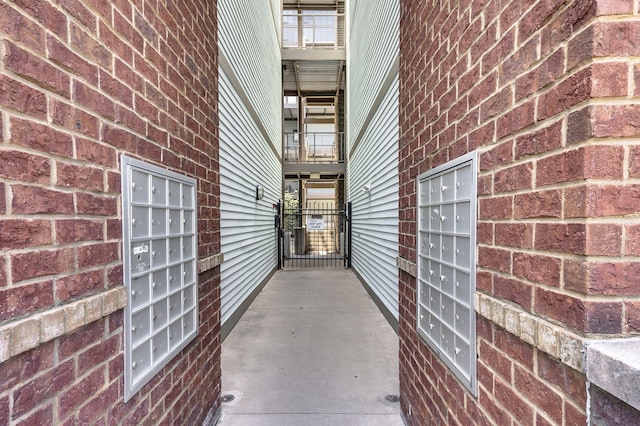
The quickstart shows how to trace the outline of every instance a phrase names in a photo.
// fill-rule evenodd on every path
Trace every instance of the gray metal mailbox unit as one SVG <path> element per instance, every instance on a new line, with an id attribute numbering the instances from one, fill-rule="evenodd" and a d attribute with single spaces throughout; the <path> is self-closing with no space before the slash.
<path id="1" fill-rule="evenodd" d="M 198 325 L 197 307 L 196 238 L 196 195 L 194 179 L 143 162 L 126 156 L 122 156 L 123 263 L 125 285 L 128 290 L 128 301 L 124 318 L 125 352 L 125 402 L 129 399 L 197 335 Z"/>
<path id="2" fill-rule="evenodd" d="M 417 229 L 419 234 L 417 252 L 418 291 L 417 316 L 418 333 L 451 369 L 457 378 L 476 396 L 476 327 L 474 306 L 475 274 L 477 190 L 477 154 L 472 152 L 423 174 L 417 177 L 418 193 Z"/>

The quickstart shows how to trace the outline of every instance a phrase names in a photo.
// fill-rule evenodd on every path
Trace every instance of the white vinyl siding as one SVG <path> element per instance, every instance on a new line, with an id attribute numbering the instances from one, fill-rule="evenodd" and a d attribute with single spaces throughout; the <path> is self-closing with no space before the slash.
<path id="1" fill-rule="evenodd" d="M 384 83 L 387 76 L 394 71 L 393 66 L 399 55 L 399 0 L 351 0 L 349 17 L 350 17 L 347 75 L 348 90 L 347 95 L 350 100 L 348 104 L 348 123 L 350 135 L 348 149 L 351 149 L 356 137 L 362 130 L 370 111 L 374 106 L 377 95 L 384 90 Z"/>
<path id="2" fill-rule="evenodd" d="M 220 0 L 218 4 L 220 56 L 219 79 L 220 203 L 221 252 L 225 255 L 221 268 L 221 319 L 223 324 L 235 313 L 277 266 L 277 244 L 274 223 L 273 205 L 281 196 L 282 167 L 281 162 L 282 94 L 280 54 L 278 42 L 278 24 L 273 19 L 273 0 Z M 264 198 L 256 200 L 255 193 L 257 184 L 264 188 Z"/>
<path id="3" fill-rule="evenodd" d="M 350 25 L 349 31 L 347 95 L 347 128 L 349 157 L 347 175 L 347 188 L 348 198 L 352 203 L 352 266 L 392 316 L 398 319 L 398 271 L 396 263 L 399 241 L 399 194 L 398 163 L 399 117 L 398 113 L 399 85 L 397 64 L 399 52 L 399 2 L 386 0 L 351 1 L 349 13 Z"/>
<path id="4" fill-rule="evenodd" d="M 274 146 L 277 152 L 281 152 L 282 81 L 281 76 L 281 59 L 278 33 L 279 23 L 274 23 L 272 5 L 269 0 L 222 0 L 218 1 L 219 39 L 220 54 L 226 59 L 258 115 L 267 133 L 269 140 Z"/>

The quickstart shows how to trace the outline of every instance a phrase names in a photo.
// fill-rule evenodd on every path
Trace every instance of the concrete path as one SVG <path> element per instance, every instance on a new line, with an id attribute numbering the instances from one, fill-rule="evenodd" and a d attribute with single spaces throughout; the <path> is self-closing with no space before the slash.
<path id="1" fill-rule="evenodd" d="M 399 403 L 386 401 L 386 395 L 398 395 L 398 338 L 352 272 L 348 270 L 283 270 L 276 273 L 222 345 L 222 393 L 234 395 L 234 401 L 223 403 L 220 425 L 227 426 L 349 425 L 384 426 L 404 425 L 400 413 Z"/>

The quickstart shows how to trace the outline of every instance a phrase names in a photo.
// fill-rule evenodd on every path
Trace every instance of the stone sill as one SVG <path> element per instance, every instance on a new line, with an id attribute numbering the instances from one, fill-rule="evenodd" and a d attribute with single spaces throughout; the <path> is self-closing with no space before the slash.
<path id="1" fill-rule="evenodd" d="M 90 323 L 105 317 L 125 307 L 127 303 L 127 294 L 126 287 L 120 287 L 114 288 L 61 305 L 53 307 L 44 311 L 34 313 L 26 317 L 0 325 L 0 364 L 10 358 L 61 336 L 72 332 Z"/>
<path id="2" fill-rule="evenodd" d="M 587 380 L 602 389 L 640 411 L 640 338 L 628 338 L 626 339 L 614 339 L 599 341 L 592 341 L 587 344 L 586 351 L 586 372 Z"/>

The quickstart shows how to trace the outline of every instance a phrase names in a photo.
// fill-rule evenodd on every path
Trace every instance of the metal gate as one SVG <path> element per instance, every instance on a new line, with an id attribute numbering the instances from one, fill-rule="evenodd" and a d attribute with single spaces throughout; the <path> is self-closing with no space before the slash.
<path id="1" fill-rule="evenodd" d="M 307 208 L 293 208 L 287 209 L 282 202 L 277 210 L 280 215 L 278 236 L 279 267 L 296 269 L 303 268 L 320 269 L 351 268 L 351 228 L 350 224 L 351 212 L 351 202 L 336 209 L 333 205 L 316 203 Z"/>

